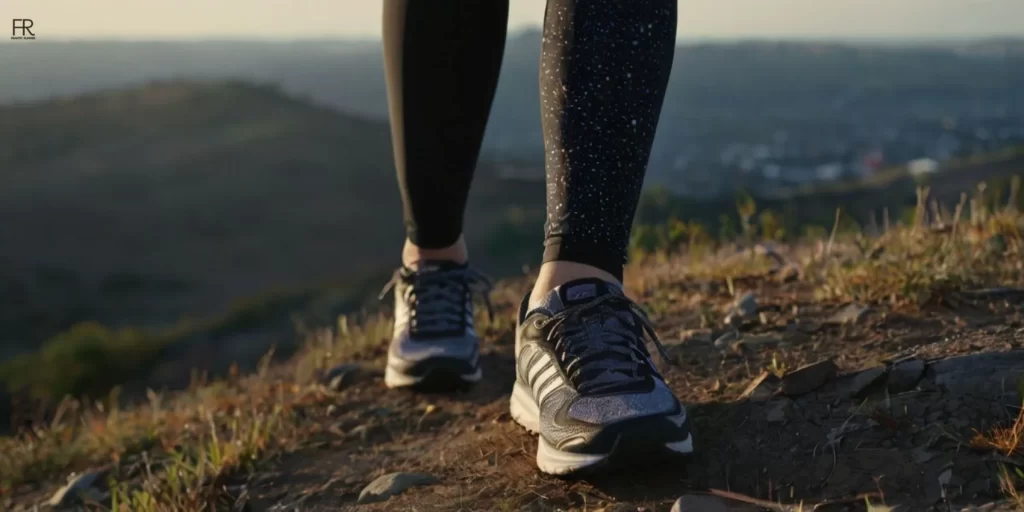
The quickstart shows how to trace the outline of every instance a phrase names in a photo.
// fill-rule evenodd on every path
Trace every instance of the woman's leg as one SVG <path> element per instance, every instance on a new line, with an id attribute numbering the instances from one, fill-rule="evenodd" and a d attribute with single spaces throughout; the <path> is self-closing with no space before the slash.
<path id="1" fill-rule="evenodd" d="M 411 267 L 421 260 L 443 260 L 465 262 L 467 256 L 462 234 L 463 213 L 495 91 L 504 48 L 509 0 L 384 0 L 383 35 L 385 65 L 394 153 L 404 208 L 407 240 L 403 253 L 403 263 Z"/>
<path id="2" fill-rule="evenodd" d="M 385 383 L 388 387 L 461 385 L 481 380 L 478 342 L 474 328 L 470 291 L 476 288 L 480 277 L 465 265 L 468 257 L 462 235 L 464 210 L 497 83 L 504 48 L 509 0 L 384 0 L 383 43 L 394 154 L 403 203 L 407 235 L 400 268 L 392 280 L 395 296 L 394 331 L 385 372 Z"/>
<path id="3" fill-rule="evenodd" d="M 540 433 L 536 462 L 542 472 L 561 475 L 596 468 L 612 460 L 644 464 L 660 456 L 692 453 L 693 447 L 687 414 L 655 366 L 645 342 L 647 338 L 660 348 L 648 317 L 623 292 L 620 282 L 630 231 L 672 63 L 675 40 L 676 0 L 548 0 L 540 80 L 548 182 L 546 248 L 540 275 L 527 303 L 521 306 L 515 347 L 517 372 L 509 409 L 513 419 L 529 430 Z"/>
<path id="4" fill-rule="evenodd" d="M 542 122 L 545 141 L 547 180 L 547 215 L 544 260 L 531 302 L 536 304 L 549 290 L 574 279 L 590 277 L 621 281 L 633 218 L 637 205 L 674 56 L 677 13 L 676 0 L 548 0 L 545 17 L 540 76 Z"/>

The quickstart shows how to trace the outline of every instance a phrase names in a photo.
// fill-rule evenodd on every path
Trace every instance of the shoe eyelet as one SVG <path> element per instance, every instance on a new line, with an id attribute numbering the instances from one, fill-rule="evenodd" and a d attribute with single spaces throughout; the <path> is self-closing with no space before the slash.
<path id="1" fill-rule="evenodd" d="M 545 319 L 540 318 L 533 320 L 533 327 L 539 329 L 543 329 L 543 328 L 546 323 Z"/>

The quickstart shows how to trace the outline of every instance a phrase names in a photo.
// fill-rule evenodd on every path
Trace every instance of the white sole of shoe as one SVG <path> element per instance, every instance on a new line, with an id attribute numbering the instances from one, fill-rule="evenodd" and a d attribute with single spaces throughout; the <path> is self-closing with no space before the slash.
<path id="1" fill-rule="evenodd" d="M 537 466 L 542 472 L 553 475 L 566 475 L 595 466 L 607 460 L 611 454 L 581 454 L 559 450 L 548 442 L 540 433 L 539 408 L 528 388 L 522 385 L 517 380 L 510 401 L 510 414 L 516 422 L 530 432 L 539 436 L 538 449 L 536 459 Z M 691 435 L 684 441 L 665 443 L 666 451 L 682 455 L 693 453 L 693 440 Z"/>
<path id="2" fill-rule="evenodd" d="M 385 370 L 384 380 L 386 388 L 401 388 L 415 386 L 430 378 L 430 373 L 420 376 L 414 376 L 406 374 L 394 369 L 388 365 Z M 478 367 L 474 372 L 466 374 L 458 375 L 458 378 L 467 383 L 475 383 L 480 381 L 482 377 L 482 369 Z"/>

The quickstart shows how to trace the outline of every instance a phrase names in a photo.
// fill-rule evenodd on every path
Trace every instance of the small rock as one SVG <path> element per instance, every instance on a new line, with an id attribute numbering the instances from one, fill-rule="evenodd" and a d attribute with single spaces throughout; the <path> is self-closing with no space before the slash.
<path id="1" fill-rule="evenodd" d="M 776 346 L 784 342 L 782 339 L 778 337 L 769 335 L 744 335 L 730 345 L 735 350 L 755 350 L 759 348 Z"/>
<path id="2" fill-rule="evenodd" d="M 952 477 L 952 468 L 948 467 L 943 470 L 938 476 L 938 482 L 941 488 L 949 485 L 951 481 Z"/>
<path id="3" fill-rule="evenodd" d="M 731 326 L 739 326 L 745 319 L 750 318 L 756 315 L 759 310 L 755 294 L 748 292 L 736 300 L 724 319 L 725 324 Z"/>
<path id="4" fill-rule="evenodd" d="M 681 332 L 680 335 L 681 340 L 678 344 L 690 344 L 694 343 L 705 344 L 709 344 L 713 342 L 713 335 L 711 331 L 707 329 L 697 329 L 693 330 L 686 330 Z"/>
<path id="5" fill-rule="evenodd" d="M 68 483 L 54 494 L 47 504 L 56 508 L 67 507 L 87 501 L 100 502 L 105 501 L 109 495 L 105 491 L 106 485 L 104 481 L 107 474 L 107 470 L 102 470 L 82 473 L 69 478 Z"/>
<path id="6" fill-rule="evenodd" d="M 879 365 L 879 367 L 870 368 L 845 377 L 841 384 L 842 394 L 844 398 L 859 398 L 870 388 L 877 382 L 881 381 L 882 377 L 886 374 L 886 368 Z"/>
<path id="7" fill-rule="evenodd" d="M 326 372 L 321 379 L 321 383 L 333 391 L 339 391 L 343 389 L 354 382 L 361 369 L 360 364 L 349 363 L 345 363 L 336 366 Z"/>
<path id="8" fill-rule="evenodd" d="M 391 437 L 387 430 L 380 426 L 374 426 L 360 425 L 353 428 L 349 431 L 349 436 L 357 436 L 362 443 L 381 441 L 387 441 Z"/>
<path id="9" fill-rule="evenodd" d="M 742 318 L 751 317 L 755 315 L 758 311 L 758 305 L 755 294 L 751 292 L 747 292 L 735 302 L 732 311 Z"/>
<path id="10" fill-rule="evenodd" d="M 732 343 L 740 339 L 740 333 L 734 330 L 730 330 L 725 333 L 715 340 L 713 344 L 716 348 L 723 349 L 730 347 Z"/>
<path id="11" fill-rule="evenodd" d="M 437 483 L 437 479 L 429 475 L 421 473 L 409 473 L 399 472 L 380 476 L 364 488 L 360 494 L 357 503 L 364 504 L 384 501 L 407 490 L 412 487 L 429 485 Z"/>
<path id="12" fill-rule="evenodd" d="M 831 316 L 826 323 L 834 325 L 855 324 L 861 320 L 871 309 L 856 303 L 851 303 L 842 308 Z"/>
<path id="13" fill-rule="evenodd" d="M 779 386 L 779 378 L 775 375 L 769 372 L 765 371 L 751 382 L 743 392 L 741 398 L 753 401 L 761 401 L 768 400 L 774 396 Z"/>
<path id="14" fill-rule="evenodd" d="M 781 388 L 784 394 L 792 396 L 805 394 L 815 390 L 829 381 L 835 378 L 838 368 L 832 360 L 827 359 L 818 362 L 803 366 L 784 375 L 782 379 Z"/>
<path id="15" fill-rule="evenodd" d="M 925 368 L 925 362 L 920 359 L 914 359 L 896 364 L 890 371 L 887 382 L 887 388 L 890 393 L 901 393 L 914 389 L 916 385 L 923 375 Z"/>
<path id="16" fill-rule="evenodd" d="M 777 423 L 785 421 L 787 415 L 786 413 L 791 401 L 784 399 L 775 402 L 769 407 L 771 407 L 765 415 L 765 420 L 771 423 Z"/>
<path id="17" fill-rule="evenodd" d="M 678 498 L 671 509 L 671 512 L 754 512 L 760 509 L 748 504 L 738 502 L 721 497 L 712 495 L 688 494 Z"/>

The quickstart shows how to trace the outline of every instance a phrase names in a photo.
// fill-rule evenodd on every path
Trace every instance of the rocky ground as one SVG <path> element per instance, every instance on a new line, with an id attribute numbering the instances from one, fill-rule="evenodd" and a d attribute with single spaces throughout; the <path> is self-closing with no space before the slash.
<path id="1" fill-rule="evenodd" d="M 481 320 L 485 380 L 472 390 L 451 394 L 418 394 L 384 389 L 382 376 L 388 317 L 374 315 L 356 324 L 344 319 L 290 366 L 262 368 L 255 376 L 195 388 L 173 405 L 150 404 L 121 414 L 119 426 L 153 415 L 149 436 L 121 431 L 113 448 L 80 448 L 77 457 L 38 456 L 53 440 L 39 433 L 34 448 L 7 444 L 14 459 L 35 461 L 0 467 L 9 472 L 6 505 L 16 511 L 49 501 L 64 509 L 90 502 L 126 510 L 500 510 L 658 511 L 779 510 L 1016 510 L 1023 503 L 1012 490 L 1024 484 L 1024 411 L 1024 295 L 1017 260 L 998 259 L 1011 270 L 951 287 L 938 275 L 922 296 L 916 284 L 890 296 L 884 289 L 864 289 L 854 301 L 846 290 L 858 281 L 852 269 L 841 284 L 811 258 L 763 247 L 761 256 L 743 255 L 735 268 L 720 260 L 711 267 L 679 259 L 645 263 L 631 269 L 626 288 L 648 308 L 672 360 L 659 362 L 670 385 L 691 410 L 697 452 L 689 458 L 655 462 L 587 479 L 564 480 L 543 475 L 533 465 L 538 440 L 509 419 L 508 400 L 513 381 L 513 312 L 528 280 L 502 282 L 492 295 L 498 312 L 494 321 Z M 70 469 L 80 469 L 79 481 L 57 492 Z M 202 450 L 188 451 L 182 438 L 204 443 Z M 193 462 L 173 461 L 172 453 L 191 453 Z M 870 248 L 862 258 L 881 258 Z M 53 466 L 39 470 L 40 459 Z"/>
<path id="2" fill-rule="evenodd" d="M 340 510 L 356 506 L 370 510 L 554 510 L 667 510 L 680 495 L 716 489 L 765 500 L 781 511 L 784 504 L 829 504 L 814 510 L 861 510 L 865 497 L 906 510 L 944 510 L 997 503 L 1005 498 L 999 480 L 1001 464 L 1024 464 L 1024 453 L 997 453 L 971 444 L 977 433 L 1014 420 L 1021 412 L 1020 383 L 1024 383 L 1024 326 L 1020 315 L 1024 303 L 989 297 L 972 302 L 969 312 L 937 311 L 911 316 L 853 306 L 827 305 L 801 300 L 801 286 L 763 283 L 745 301 L 755 325 L 741 331 L 685 330 L 688 300 L 696 299 L 681 282 L 659 325 L 676 361 L 664 367 L 671 386 L 690 407 L 698 443 L 694 457 L 584 481 L 565 481 L 540 475 L 534 467 L 536 439 L 510 420 L 506 407 L 513 377 L 511 332 L 490 333 L 484 354 L 487 383 L 467 393 L 451 396 L 423 396 L 383 389 L 378 363 L 360 367 L 323 420 L 337 436 L 321 446 L 280 458 L 246 485 L 255 505 L 269 509 Z M 397 472 L 426 475 L 420 485 L 375 505 L 371 482 Z M 683 510 L 714 510 L 701 500 Z M 723 295 L 715 305 L 726 309 L 733 301 Z M 749 504 L 740 510 L 762 510 L 767 504 Z"/>

